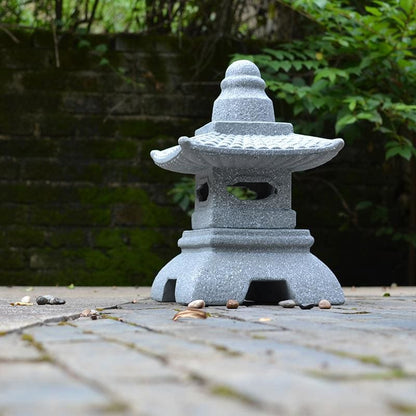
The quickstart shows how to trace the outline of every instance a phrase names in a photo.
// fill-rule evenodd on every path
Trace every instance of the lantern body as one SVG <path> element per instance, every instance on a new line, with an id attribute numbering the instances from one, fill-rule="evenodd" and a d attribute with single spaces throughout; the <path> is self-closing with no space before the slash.
<path id="1" fill-rule="evenodd" d="M 333 304 L 344 303 L 343 292 L 337 279 L 328 267 L 309 251 L 314 241 L 308 230 L 296 230 L 296 214 L 291 208 L 291 172 L 309 169 L 321 165 L 334 157 L 344 145 L 341 139 L 330 140 L 295 134 L 291 124 L 275 122 L 272 102 L 264 92 L 265 85 L 256 66 L 248 61 L 237 61 L 229 67 L 221 84 L 222 92 L 214 104 L 212 122 L 197 130 L 193 138 L 181 137 L 177 146 L 161 151 L 152 151 L 151 156 L 156 164 L 167 170 L 195 175 L 195 210 L 192 216 L 192 230 L 184 232 L 178 244 L 182 252 L 169 262 L 157 275 L 152 286 L 152 298 L 158 301 L 174 301 L 185 304 L 197 299 L 203 299 L 207 305 L 225 305 L 230 298 L 243 302 L 277 303 L 281 300 L 292 299 L 299 305 L 318 304 L 321 299 L 327 299 Z"/>

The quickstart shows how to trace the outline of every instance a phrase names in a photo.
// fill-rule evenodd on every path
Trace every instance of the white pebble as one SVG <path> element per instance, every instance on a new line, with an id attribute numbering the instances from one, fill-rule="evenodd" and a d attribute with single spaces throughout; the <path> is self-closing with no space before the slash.
<path id="1" fill-rule="evenodd" d="M 331 308 L 331 304 L 328 300 L 324 299 L 322 299 L 319 303 L 318 305 L 320 309 L 329 309 Z"/>
<path id="2" fill-rule="evenodd" d="M 296 305 L 295 301 L 291 299 L 287 299 L 279 302 L 278 305 L 283 307 L 286 308 L 294 308 Z"/>
<path id="3" fill-rule="evenodd" d="M 188 308 L 193 308 L 200 309 L 205 307 L 205 303 L 204 300 L 200 299 L 192 301 L 188 304 Z"/>
<path id="4" fill-rule="evenodd" d="M 86 309 L 84 310 L 80 313 L 80 317 L 87 317 L 91 316 L 91 311 L 90 309 Z"/>
<path id="5" fill-rule="evenodd" d="M 29 296 L 24 296 L 23 298 L 22 296 L 21 302 L 24 303 L 30 303 L 31 301 L 31 297 Z"/>

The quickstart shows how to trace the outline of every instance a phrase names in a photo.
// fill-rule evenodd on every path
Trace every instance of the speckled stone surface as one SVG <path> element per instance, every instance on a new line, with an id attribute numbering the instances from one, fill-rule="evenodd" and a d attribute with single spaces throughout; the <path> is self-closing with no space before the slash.
<path id="1" fill-rule="evenodd" d="M 336 278 L 327 266 L 309 252 L 314 240 L 308 230 L 295 230 L 296 214 L 291 208 L 291 173 L 312 168 L 325 163 L 336 155 L 344 145 L 342 138 L 331 140 L 295 134 L 291 124 L 275 122 L 273 104 L 264 92 L 265 84 L 256 65 L 249 61 L 235 61 L 227 70 L 221 85 L 221 94 L 214 103 L 212 121 L 196 131 L 194 138 L 181 137 L 176 146 L 161 151 L 153 150 L 151 156 L 157 165 L 168 170 L 196 175 L 196 196 L 195 211 L 192 217 L 192 231 L 185 231 L 178 244 L 182 251 L 159 272 L 152 286 L 152 298 L 158 301 L 174 301 L 185 304 L 195 299 L 204 299 L 207 305 L 225 305 L 228 299 L 276 304 L 281 300 L 291 298 L 299 305 L 316 304 L 324 298 L 335 304 L 342 304 L 344 300 L 343 292 Z M 243 187 L 254 192 L 256 199 L 242 200 L 230 192 L 230 187 Z"/>
<path id="2" fill-rule="evenodd" d="M 55 414 L 60 416 L 87 415 L 205 416 L 220 415 L 257 416 L 349 416 L 353 415 L 382 416 L 414 415 L 416 407 L 416 323 L 415 316 L 416 287 L 392 287 L 344 288 L 346 303 L 327 310 L 316 308 L 304 310 L 298 307 L 289 309 L 274 305 L 241 305 L 236 309 L 228 309 L 224 306 L 206 307 L 207 319 L 173 318 L 181 307 L 174 303 L 150 301 L 150 287 L 32 287 L 0 287 L 0 414 L 40 416 Z M 9 304 L 28 294 L 32 296 L 49 293 L 67 300 L 66 305 L 41 305 L 14 307 Z M 98 320 L 79 316 L 84 308 L 100 308 Z"/>

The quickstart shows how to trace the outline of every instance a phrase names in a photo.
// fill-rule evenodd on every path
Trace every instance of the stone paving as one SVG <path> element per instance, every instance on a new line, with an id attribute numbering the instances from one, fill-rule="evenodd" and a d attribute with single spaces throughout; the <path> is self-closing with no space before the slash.
<path id="1" fill-rule="evenodd" d="M 231 414 L 252 415 L 397 415 L 416 414 L 416 288 L 367 288 L 345 289 L 346 303 L 328 310 L 295 308 L 287 309 L 274 305 L 241 306 L 234 311 L 222 307 L 208 307 L 204 309 L 209 315 L 206 319 L 183 318 L 173 321 L 175 313 L 186 308 L 178 304 L 153 302 L 149 297 L 149 288 L 32 288 L 0 288 L 0 415 L 39 415 L 43 414 L 76 415 L 118 414 L 123 415 L 222 415 Z M 10 306 L 25 295 L 34 296 L 50 294 L 66 299 L 66 305 Z M 98 308 L 98 319 L 78 316 L 84 308 Z"/>

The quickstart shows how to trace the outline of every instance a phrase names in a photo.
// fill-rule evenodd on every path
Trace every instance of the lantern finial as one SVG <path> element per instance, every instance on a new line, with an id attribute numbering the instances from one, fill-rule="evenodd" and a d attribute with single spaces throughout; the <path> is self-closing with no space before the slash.
<path id="1" fill-rule="evenodd" d="M 267 96 L 264 90 L 266 85 L 261 77 L 259 69 L 253 62 L 246 60 L 239 60 L 230 65 L 227 70 L 224 79 L 221 83 L 221 94 L 214 103 L 212 117 L 212 121 L 275 122 L 273 103 Z"/>

